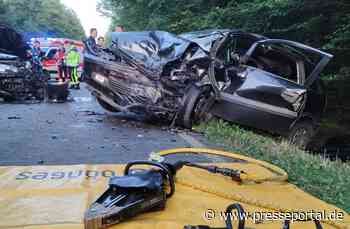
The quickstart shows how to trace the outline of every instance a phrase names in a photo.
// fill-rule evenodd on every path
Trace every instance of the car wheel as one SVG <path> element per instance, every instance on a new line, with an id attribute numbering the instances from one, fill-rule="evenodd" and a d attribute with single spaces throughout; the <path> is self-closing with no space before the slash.
<path id="1" fill-rule="evenodd" d="M 301 121 L 297 123 L 296 123 L 290 132 L 288 139 L 290 144 L 292 144 L 304 150 L 308 148 L 309 144 L 311 141 L 316 132 L 314 126 L 311 121 Z"/>
<path id="2" fill-rule="evenodd" d="M 214 95 L 211 87 L 207 86 L 200 87 L 192 86 L 189 90 L 185 97 L 183 107 L 179 113 L 178 120 L 179 118 L 179 124 L 187 128 L 191 129 L 193 125 L 200 124 L 202 122 L 206 122 L 210 120 L 213 116 L 208 112 L 210 108 L 214 101 Z"/>
<path id="3" fill-rule="evenodd" d="M 112 106 L 101 99 L 99 98 L 97 98 L 97 101 L 101 106 L 102 107 L 106 110 L 110 112 L 119 112 L 119 110 L 118 110 Z"/>

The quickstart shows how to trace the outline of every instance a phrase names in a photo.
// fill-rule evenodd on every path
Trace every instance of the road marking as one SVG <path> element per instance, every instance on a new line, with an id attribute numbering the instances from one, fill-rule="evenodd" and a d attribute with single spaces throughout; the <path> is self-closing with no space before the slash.
<path id="1" fill-rule="evenodd" d="M 179 133 L 178 135 L 184 140 L 188 143 L 189 143 L 191 147 L 198 148 L 205 148 L 205 145 L 197 140 L 193 137 L 185 133 Z"/>

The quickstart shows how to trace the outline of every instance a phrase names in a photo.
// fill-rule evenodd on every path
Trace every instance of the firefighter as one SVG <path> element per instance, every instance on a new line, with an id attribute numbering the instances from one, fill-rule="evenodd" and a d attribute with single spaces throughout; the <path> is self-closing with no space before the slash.
<path id="1" fill-rule="evenodd" d="M 78 73 L 77 71 L 80 63 L 80 55 L 76 47 L 72 44 L 71 45 L 68 51 L 67 50 L 66 59 L 67 73 L 68 73 L 70 80 L 70 88 L 80 89 L 79 83 L 80 85 Z"/>
<path id="2" fill-rule="evenodd" d="M 67 78 L 67 73 L 65 63 L 65 47 L 62 45 L 61 45 L 57 52 L 55 56 L 56 61 L 58 70 L 58 79 L 61 81 L 65 82 Z"/>

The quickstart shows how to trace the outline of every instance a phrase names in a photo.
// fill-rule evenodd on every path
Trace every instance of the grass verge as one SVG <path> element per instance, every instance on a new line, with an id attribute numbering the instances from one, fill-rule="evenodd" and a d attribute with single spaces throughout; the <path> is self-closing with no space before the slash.
<path id="1" fill-rule="evenodd" d="M 286 171 L 289 175 L 289 182 L 294 184 L 309 193 L 327 202 L 335 205 L 350 213 L 350 164 L 337 161 L 331 161 L 318 155 L 313 155 L 299 149 L 284 142 L 279 142 L 272 138 L 256 134 L 250 131 L 245 130 L 220 120 L 215 120 L 195 128 L 200 131 L 204 132 L 209 141 L 215 143 L 222 145 L 226 150 L 239 152 L 240 154 L 252 157 L 257 159 L 266 161 L 278 166 Z"/>

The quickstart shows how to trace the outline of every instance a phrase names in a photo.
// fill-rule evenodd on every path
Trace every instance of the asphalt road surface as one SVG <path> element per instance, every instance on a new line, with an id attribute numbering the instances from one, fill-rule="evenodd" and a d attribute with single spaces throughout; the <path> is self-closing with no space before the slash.
<path id="1" fill-rule="evenodd" d="M 145 123 L 137 117 L 127 114 L 115 114 L 104 111 L 90 94 L 83 84 L 80 90 L 71 90 L 72 101 L 60 104 L 54 103 L 22 104 L 0 104 L 0 165 L 73 164 L 96 164 L 125 163 L 131 160 L 147 159 L 150 152 L 179 147 L 204 147 L 203 138 L 196 134 L 183 131 L 172 131 L 166 126 Z"/>

